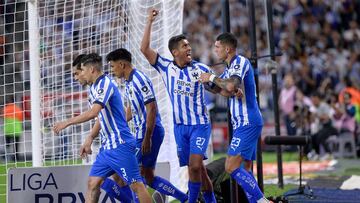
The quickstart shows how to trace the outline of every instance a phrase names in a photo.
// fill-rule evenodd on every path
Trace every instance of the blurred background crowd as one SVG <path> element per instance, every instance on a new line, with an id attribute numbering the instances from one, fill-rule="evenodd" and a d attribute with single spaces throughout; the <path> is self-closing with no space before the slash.
<path id="1" fill-rule="evenodd" d="M 354 138 L 358 141 L 358 133 L 356 133 L 360 119 L 360 91 L 360 1 L 356 0 L 272 0 L 274 14 L 273 23 L 276 52 L 281 52 L 282 56 L 276 58 L 278 65 L 279 107 L 280 107 L 283 129 L 282 134 L 295 135 L 313 135 L 313 147 L 308 150 L 310 158 L 317 159 L 322 145 L 326 153 L 323 158 L 328 158 L 331 151 L 326 143 L 328 137 L 348 132 L 354 133 Z M 184 30 L 193 46 L 193 54 L 195 59 L 210 65 L 219 63 L 212 49 L 216 36 L 221 33 L 221 6 L 219 1 L 213 0 L 185 1 L 184 18 Z M 231 32 L 238 36 L 238 53 L 250 58 L 249 15 L 245 0 L 230 0 L 230 6 Z M 273 102 L 271 78 L 265 65 L 266 60 L 261 59 L 258 64 L 259 72 L 260 104 L 266 123 L 273 128 Z M 257 1 L 256 5 L 257 45 L 258 56 L 269 54 L 267 35 L 266 16 L 263 1 Z M 224 113 L 226 102 L 210 94 L 209 97 L 212 103 L 215 121 L 226 118 Z M 217 66 L 217 71 L 221 73 L 222 69 Z M 223 107 L 220 111 L 217 107 Z"/>

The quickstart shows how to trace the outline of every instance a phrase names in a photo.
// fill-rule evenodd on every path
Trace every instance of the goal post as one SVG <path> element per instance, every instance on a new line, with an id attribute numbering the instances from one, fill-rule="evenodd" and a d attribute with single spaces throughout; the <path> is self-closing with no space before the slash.
<path id="1" fill-rule="evenodd" d="M 10 3 L 0 6 L 4 12 L 0 12 L 0 27 L 5 29 L 4 33 L 0 33 L 0 51 L 4 47 L 4 57 L 0 56 L 0 60 L 9 71 L 3 74 L 4 82 L 0 83 L 0 109 L 4 108 L 6 103 L 4 98 L 13 93 L 17 99 L 16 104 L 22 108 L 22 113 L 24 118 L 23 131 L 19 141 L 19 152 L 22 158 L 13 160 L 7 159 L 9 153 L 6 149 L 3 118 L 0 118 L 0 177 L 6 176 L 8 169 L 14 167 L 23 167 L 90 164 L 94 157 L 84 161 L 80 159 L 78 150 L 85 137 L 89 134 L 92 123 L 88 122 L 80 125 L 69 127 L 56 137 L 52 131 L 52 127 L 55 122 L 80 114 L 88 109 L 87 94 L 86 88 L 79 85 L 74 79 L 71 72 L 71 63 L 76 56 L 82 53 L 96 52 L 105 59 L 106 54 L 113 50 L 121 47 L 129 49 L 133 55 L 134 67 L 146 73 L 153 82 L 159 109 L 162 119 L 166 134 L 158 158 L 158 162 L 169 162 L 171 172 L 170 181 L 185 191 L 187 176 L 184 168 L 179 169 L 175 141 L 173 134 L 171 104 L 161 77 L 149 64 L 140 51 L 140 45 L 149 9 L 154 8 L 159 9 L 160 13 L 153 26 L 151 46 L 164 56 L 172 58 L 167 47 L 168 39 L 172 36 L 182 33 L 183 0 L 76 0 L 72 1 L 62 0 L 23 0 Z M 10 92 L 6 90 L 9 85 L 16 86 L 21 80 L 22 87 Z M 99 141 L 95 141 L 93 148 L 93 154 L 97 154 Z M 104 62 L 104 71 L 109 72 L 109 66 Z M 6 187 L 5 177 L 3 182 L 0 181 L 0 187 Z M 0 192 L 0 198 L 6 194 Z"/>

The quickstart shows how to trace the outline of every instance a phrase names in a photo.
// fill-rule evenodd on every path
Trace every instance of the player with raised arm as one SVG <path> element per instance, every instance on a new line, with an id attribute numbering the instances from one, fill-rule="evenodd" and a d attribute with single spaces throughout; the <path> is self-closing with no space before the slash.
<path id="1" fill-rule="evenodd" d="M 192 60 L 191 53 L 191 47 L 188 41 L 184 35 L 178 35 L 171 38 L 168 44 L 169 49 L 175 60 L 168 59 L 161 56 L 154 50 L 150 46 L 151 27 L 153 22 L 158 14 L 158 10 L 151 10 L 148 17 L 148 21 L 146 25 L 141 45 L 141 51 L 149 62 L 161 75 L 166 87 L 172 103 L 174 127 L 174 131 L 178 155 L 180 166 L 184 166 L 188 165 L 189 179 L 188 187 L 189 191 L 188 201 L 191 203 L 196 202 L 201 186 L 203 189 L 205 202 L 216 202 L 211 181 L 208 175 L 202 159 L 206 159 L 206 151 L 210 137 L 211 131 L 210 119 L 206 107 L 204 99 L 204 92 L 205 86 L 197 80 L 202 72 L 211 72 L 209 67 L 201 63 Z"/>
<path id="2" fill-rule="evenodd" d="M 106 59 L 109 63 L 113 73 L 116 77 L 124 79 L 126 87 L 125 91 L 125 95 L 129 102 L 126 113 L 127 121 L 133 120 L 134 124 L 137 146 L 136 150 L 138 162 L 140 166 L 142 176 L 145 177 L 146 183 L 148 185 L 152 188 L 165 195 L 170 195 L 184 203 L 187 199 L 187 196 L 168 181 L 158 176 L 155 176 L 154 171 L 158 154 L 165 134 L 158 111 L 155 95 L 152 83 L 148 77 L 144 73 L 137 69 L 133 68 L 132 63 L 132 56 L 130 52 L 125 49 L 121 48 L 108 53 Z"/>
<path id="3" fill-rule="evenodd" d="M 82 123 L 97 117 L 103 133 L 101 133 L 101 149 L 91 169 L 88 180 L 88 187 L 86 197 L 86 203 L 98 202 L 100 191 L 100 186 L 106 178 L 115 173 L 128 183 L 134 192 L 138 195 L 140 202 L 151 203 L 151 198 L 142 181 L 136 159 L 135 154 L 135 148 L 136 144 L 125 119 L 125 115 L 122 103 L 121 94 L 116 83 L 107 76 L 101 72 L 102 64 L 102 58 L 97 54 L 88 54 L 82 60 L 81 71 L 78 77 L 84 80 L 84 83 L 90 85 L 89 92 L 89 100 L 91 104 L 91 109 L 77 116 L 61 122 L 56 123 L 53 128 L 54 132 L 58 134 L 61 130 L 71 125 Z"/>
<path id="4" fill-rule="evenodd" d="M 227 64 L 226 69 L 220 77 L 210 73 L 205 73 L 201 74 L 200 79 L 203 83 L 212 82 L 229 93 L 231 118 L 231 122 L 233 127 L 233 136 L 229 147 L 225 165 L 225 169 L 248 194 L 257 202 L 268 202 L 259 188 L 254 177 L 249 172 L 251 169 L 252 161 L 256 159 L 256 153 L 257 141 L 261 134 L 263 123 L 262 116 L 256 98 L 256 88 L 254 78 L 254 73 L 250 61 L 246 58 L 236 53 L 237 41 L 234 35 L 230 33 L 223 33 L 217 37 L 215 44 L 215 51 L 218 57 Z M 234 96 L 241 91 L 242 97 Z M 241 166 L 243 162 L 245 169 Z"/>
<path id="5" fill-rule="evenodd" d="M 128 185 L 115 173 L 112 176 L 115 181 L 111 180 L 110 178 L 106 178 L 102 184 L 101 183 L 101 188 L 107 192 L 108 196 L 117 199 L 122 202 L 127 203 L 131 203 L 133 198 L 132 197 L 132 193 L 133 193 Z M 79 150 L 80 156 L 84 159 L 88 154 L 92 154 L 91 145 L 93 141 L 99 134 L 101 129 L 100 124 L 97 119 L 90 133 L 86 138 L 84 142 L 81 146 Z M 80 77 L 81 71 L 81 61 L 87 54 L 79 54 L 74 60 L 72 64 L 72 72 L 75 80 L 79 82 L 83 86 L 89 86 L 84 79 Z M 90 102 L 89 104 L 90 108 L 91 106 Z"/>

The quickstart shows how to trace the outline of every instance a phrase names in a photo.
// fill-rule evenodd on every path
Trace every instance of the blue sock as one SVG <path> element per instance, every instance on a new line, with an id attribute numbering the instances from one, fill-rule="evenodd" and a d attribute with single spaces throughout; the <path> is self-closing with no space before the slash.
<path id="1" fill-rule="evenodd" d="M 114 181 L 108 178 L 106 178 L 101 186 L 101 188 L 107 192 L 108 196 L 116 199 L 122 202 L 127 203 L 131 203 L 132 199 L 132 192 L 129 186 L 128 185 L 121 187 Z"/>
<path id="2" fill-rule="evenodd" d="M 168 181 L 158 176 L 155 176 L 153 181 L 151 185 L 149 186 L 156 190 L 162 194 L 168 195 L 173 197 L 181 201 L 181 202 L 185 202 L 187 199 L 188 198 L 187 195 L 178 189 L 172 184 Z"/>
<path id="3" fill-rule="evenodd" d="M 206 203 L 216 203 L 216 199 L 213 191 L 205 191 L 203 194 L 203 195 L 205 202 Z"/>
<path id="4" fill-rule="evenodd" d="M 246 195 L 249 203 L 257 203 L 257 201 L 251 196 L 253 195 L 251 195 L 247 192 L 245 192 Z M 252 176 L 254 180 L 256 180 L 252 172 L 253 171 L 248 171 L 248 173 Z"/>
<path id="5" fill-rule="evenodd" d="M 241 185 L 245 192 L 247 192 L 256 200 L 262 199 L 263 195 L 257 184 L 256 180 L 244 169 L 242 168 L 238 168 L 231 173 L 231 177 L 236 180 L 236 182 L 240 185 Z"/>
<path id="6" fill-rule="evenodd" d="M 188 184 L 189 192 L 188 203 L 196 203 L 196 201 L 198 197 L 199 191 L 200 193 L 201 182 L 193 182 L 189 181 Z"/>

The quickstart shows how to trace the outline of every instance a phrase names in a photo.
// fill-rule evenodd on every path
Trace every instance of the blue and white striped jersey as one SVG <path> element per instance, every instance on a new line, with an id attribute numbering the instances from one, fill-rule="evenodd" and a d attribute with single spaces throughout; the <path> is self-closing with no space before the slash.
<path id="1" fill-rule="evenodd" d="M 175 124 L 191 125 L 206 124 L 210 122 L 210 121 L 204 98 L 204 87 L 202 83 L 197 80 L 202 72 L 211 72 L 210 68 L 204 64 L 200 63 L 196 61 L 193 61 L 185 67 L 181 68 L 172 60 L 167 59 L 159 55 L 157 55 L 156 63 L 152 65 L 161 75 L 166 87 L 172 103 L 173 111 L 173 119 Z"/>
<path id="2" fill-rule="evenodd" d="M 129 79 L 125 81 L 126 87 L 125 91 L 125 95 L 129 100 L 131 104 L 130 107 L 131 107 L 132 117 L 134 124 L 137 139 L 141 139 L 144 137 L 146 128 L 146 109 L 145 105 L 154 101 L 156 101 L 155 94 L 151 80 L 142 72 L 134 68 L 130 74 Z M 159 112 L 157 112 L 156 119 L 156 125 L 161 126 L 161 120 Z"/>
<path id="3" fill-rule="evenodd" d="M 219 77 L 225 79 L 235 76 L 239 78 L 241 82 L 241 88 L 243 92 L 243 98 L 238 98 L 234 96 L 229 98 L 229 103 L 231 114 L 231 118 L 233 129 L 235 129 L 241 126 L 254 125 L 263 125 L 262 115 L 261 115 L 256 98 L 256 89 L 253 70 L 249 60 L 241 55 L 236 55 L 231 61 L 229 66 L 225 69 L 224 73 Z"/>
<path id="4" fill-rule="evenodd" d="M 97 79 L 89 88 L 89 102 L 93 105 L 96 103 L 101 105 L 103 108 L 98 115 L 98 119 L 100 119 L 101 131 L 100 135 L 101 137 L 102 148 L 105 150 L 113 149 L 122 144 L 136 141 L 131 133 L 126 121 L 124 109 L 120 91 L 119 91 L 117 83 L 104 74 Z"/>

